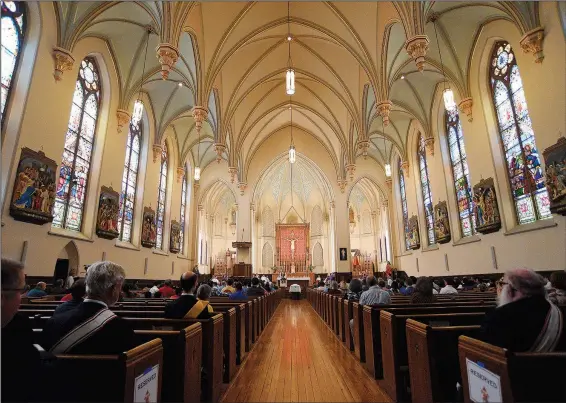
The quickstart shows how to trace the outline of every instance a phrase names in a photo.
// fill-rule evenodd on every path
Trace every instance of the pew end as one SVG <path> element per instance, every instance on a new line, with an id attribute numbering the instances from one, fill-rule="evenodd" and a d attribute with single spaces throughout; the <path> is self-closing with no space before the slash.
<path id="1" fill-rule="evenodd" d="M 471 389 L 469 378 L 478 373 L 477 367 L 482 368 L 479 372 L 487 372 L 492 388 L 487 388 L 489 392 L 493 391 L 496 395 L 490 398 L 497 400 L 497 393 L 501 396 L 502 401 L 509 402 L 530 401 L 545 402 L 566 401 L 566 352 L 546 353 L 514 353 L 506 349 L 489 344 L 467 336 L 460 336 L 458 345 L 460 368 L 463 382 L 464 402 L 473 402 L 472 398 L 478 395 L 478 388 L 482 385 L 473 377 Z"/>

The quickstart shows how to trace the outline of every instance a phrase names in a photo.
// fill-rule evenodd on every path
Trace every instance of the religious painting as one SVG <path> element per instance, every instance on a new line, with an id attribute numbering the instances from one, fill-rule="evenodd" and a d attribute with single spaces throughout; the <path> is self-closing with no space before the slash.
<path id="1" fill-rule="evenodd" d="M 181 226 L 177 221 L 173 220 L 171 221 L 170 232 L 170 247 L 169 249 L 171 253 L 179 253 L 181 249 L 180 232 L 181 234 Z"/>
<path id="2" fill-rule="evenodd" d="M 120 194 L 111 187 L 102 186 L 99 198 L 98 212 L 96 224 L 96 233 L 99 237 L 107 239 L 113 239 L 119 237 L 118 224 Z"/>
<path id="3" fill-rule="evenodd" d="M 149 207 L 144 207 L 142 225 L 141 244 L 145 247 L 152 248 L 156 246 L 157 230 L 155 219 L 155 211 Z"/>
<path id="4" fill-rule="evenodd" d="M 443 201 L 434 206 L 434 228 L 436 241 L 441 244 L 449 242 L 451 239 L 451 235 L 449 223 L 447 204 L 446 201 Z"/>
<path id="5" fill-rule="evenodd" d="M 41 225 L 53 221 L 53 208 L 56 195 L 55 184 L 57 165 L 55 161 L 46 157 L 42 151 L 37 152 L 27 148 L 22 148 L 16 174 L 10 208 L 10 214 L 15 220 Z"/>
<path id="6" fill-rule="evenodd" d="M 501 227 L 501 221 L 493 178 L 489 178 L 487 179 L 483 179 L 477 184 L 473 188 L 474 214 L 476 222 L 477 231 L 485 234 L 498 231 Z"/>
<path id="7" fill-rule="evenodd" d="M 418 219 L 417 215 L 413 215 L 409 220 L 406 235 L 405 233 L 408 249 L 415 250 L 420 248 L 420 237 Z"/>
<path id="8" fill-rule="evenodd" d="M 347 248 L 340 248 L 339 252 L 340 256 L 340 261 L 347 261 Z"/>
<path id="9" fill-rule="evenodd" d="M 545 162 L 546 169 L 545 176 L 545 180 L 546 186 L 550 200 L 550 212 L 556 214 L 566 215 L 566 138 L 562 137 L 555 144 L 544 150 L 543 155 Z"/>

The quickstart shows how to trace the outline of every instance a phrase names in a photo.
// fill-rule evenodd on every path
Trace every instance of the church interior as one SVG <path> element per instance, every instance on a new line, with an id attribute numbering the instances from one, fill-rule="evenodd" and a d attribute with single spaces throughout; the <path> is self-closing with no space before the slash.
<path id="1" fill-rule="evenodd" d="M 317 278 L 342 281 L 396 273 L 418 277 L 503 277 L 507 270 L 525 268 L 544 273 L 566 271 L 566 1 L 431 1 L 327 2 L 298 0 L 289 2 L 271 1 L 123 1 L 2 1 L 2 84 L 1 255 L 23 264 L 29 284 L 73 276 L 83 279 L 90 264 L 107 260 L 123 267 L 127 279 L 145 284 L 178 278 L 190 270 L 206 279 L 265 276 L 275 283 L 283 277 L 302 286 L 302 305 L 292 305 L 287 292 L 275 291 L 259 303 L 231 314 L 238 351 L 218 355 L 221 386 L 202 389 L 201 398 L 210 401 L 320 401 L 326 393 L 344 401 L 411 401 L 399 380 L 410 376 L 394 367 L 396 377 L 379 380 L 398 360 L 384 351 L 371 359 L 374 347 L 364 344 L 379 328 L 380 314 L 351 303 L 345 317 L 341 299 L 311 289 Z M 224 343 L 212 324 L 202 322 L 201 344 Z M 513 386 L 504 385 L 503 400 L 516 401 Z M 412 395 L 413 402 L 436 400 L 437 395 Z M 423 382 L 411 369 L 411 382 Z M 350 345 L 349 319 L 354 321 Z M 185 390 L 185 402 L 195 398 Z M 373 335 L 385 346 L 386 337 Z M 468 391 L 463 400 L 474 401 Z"/>

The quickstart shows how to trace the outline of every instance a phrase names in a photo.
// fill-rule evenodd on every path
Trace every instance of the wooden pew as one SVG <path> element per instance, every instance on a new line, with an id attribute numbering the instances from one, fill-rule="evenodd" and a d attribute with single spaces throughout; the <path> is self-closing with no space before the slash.
<path id="1" fill-rule="evenodd" d="M 161 401 L 161 392 L 163 368 L 163 347 L 160 339 L 154 339 L 119 355 L 56 355 L 55 369 L 59 379 L 64 379 L 64 384 L 57 395 L 59 401 L 80 402 L 88 401 L 97 402 L 105 401 L 110 402 L 135 402 L 136 379 L 148 370 L 156 366 L 157 386 L 157 402 Z M 97 385 L 99 380 L 102 384 Z"/>
<path id="2" fill-rule="evenodd" d="M 502 348 L 465 336 L 460 336 L 458 348 L 459 353 L 460 369 L 463 382 L 464 402 L 471 402 L 470 389 L 470 377 L 477 377 L 480 371 L 485 376 L 485 370 L 489 371 L 488 377 L 493 382 L 489 401 L 497 401 L 499 392 L 504 402 L 534 401 L 539 402 L 557 402 L 566 400 L 566 353 L 514 353 Z M 473 388 L 472 393 L 477 394 L 477 390 Z M 474 385 L 478 385 L 477 380 L 474 378 Z"/>
<path id="3" fill-rule="evenodd" d="M 343 312 L 344 320 L 345 342 L 346 346 L 349 351 L 354 351 L 353 339 L 353 335 L 351 335 L 350 326 L 350 320 L 353 319 L 353 302 L 345 299 L 343 301 Z"/>
<path id="4" fill-rule="evenodd" d="M 169 402 L 200 403 L 201 393 L 202 340 L 202 327 L 200 323 L 195 323 L 178 331 L 152 330 L 135 330 L 136 338 L 141 342 L 148 342 L 157 338 L 162 340 L 164 355 L 163 353 L 162 401 Z"/>
<path id="5" fill-rule="evenodd" d="M 412 403 L 445 402 L 457 400 L 456 382 L 462 384 L 460 373 L 458 354 L 458 338 L 462 335 L 477 337 L 481 329 L 481 325 L 434 327 L 409 318 L 406 323 L 406 333 L 411 392 Z"/>
<path id="6" fill-rule="evenodd" d="M 363 327 L 365 347 L 365 364 L 366 368 L 375 379 L 383 379 L 383 369 L 381 349 L 381 336 L 380 313 L 385 310 L 396 314 L 425 313 L 441 313 L 464 312 L 484 312 L 487 310 L 493 309 L 496 305 L 473 305 L 465 304 L 461 305 L 455 302 L 446 302 L 448 303 L 426 304 L 406 304 L 363 306 L 363 324 L 359 325 Z"/>
<path id="7" fill-rule="evenodd" d="M 356 356 L 360 362 L 365 363 L 366 359 L 365 342 L 365 337 L 364 333 L 362 317 L 363 313 L 363 306 L 356 302 L 352 302 L 352 316 L 354 324 L 353 329 L 353 335 L 354 351 Z"/>
<path id="8" fill-rule="evenodd" d="M 410 314 L 403 315 L 397 314 L 386 311 L 381 311 L 380 316 L 380 320 L 383 368 L 383 379 L 379 384 L 394 401 L 410 401 L 410 381 L 408 371 L 408 360 L 406 336 L 405 328 L 406 320 L 411 318 L 430 325 L 447 326 L 457 326 L 474 325 L 483 321 L 486 312 L 448 313 Z"/>

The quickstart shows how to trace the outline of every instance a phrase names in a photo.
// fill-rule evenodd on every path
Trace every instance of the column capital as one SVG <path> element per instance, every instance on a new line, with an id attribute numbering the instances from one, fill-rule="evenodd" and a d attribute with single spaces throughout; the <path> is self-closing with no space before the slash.
<path id="1" fill-rule="evenodd" d="M 521 48 L 523 49 L 524 53 L 532 53 L 535 58 L 535 63 L 542 63 L 544 57 L 543 50 L 544 28 L 540 26 L 536 28 L 525 33 L 521 39 L 520 44 Z"/>
<path id="2" fill-rule="evenodd" d="M 122 109 L 117 109 L 116 113 L 117 119 L 117 129 L 118 133 L 122 132 L 123 127 L 129 124 L 131 118 L 131 114 L 126 110 Z"/>
<path id="3" fill-rule="evenodd" d="M 387 177 L 385 180 L 385 182 L 390 192 L 392 189 L 392 179 L 391 177 Z"/>
<path id="4" fill-rule="evenodd" d="M 409 162 L 407 161 L 402 161 L 401 164 L 401 168 L 405 177 L 410 177 L 409 164 Z"/>
<path id="5" fill-rule="evenodd" d="M 156 161 L 157 163 L 158 157 L 160 157 L 163 150 L 163 146 L 160 144 L 154 144 L 152 146 L 153 156 L 153 160 L 154 164 Z"/>
<path id="6" fill-rule="evenodd" d="M 355 173 L 356 167 L 357 166 L 353 163 L 348 163 L 350 164 L 346 164 L 345 168 L 349 175 L 350 179 L 350 181 L 353 181 Z"/>
<path id="7" fill-rule="evenodd" d="M 216 159 L 217 163 L 220 163 L 222 160 L 222 156 L 223 154 L 226 150 L 226 145 L 222 143 L 215 143 L 214 145 L 214 149 L 217 155 Z"/>
<path id="8" fill-rule="evenodd" d="M 392 106 L 392 102 L 389 100 L 383 100 L 377 104 L 377 108 L 380 116 L 382 117 L 384 126 L 388 126 L 389 122 L 389 118 Z"/>
<path id="9" fill-rule="evenodd" d="M 232 166 L 228 168 L 228 171 L 230 175 L 232 185 L 235 181 L 235 179 L 237 175 L 237 167 L 234 167 Z"/>
<path id="10" fill-rule="evenodd" d="M 238 187 L 240 191 L 240 195 L 243 196 L 245 191 L 247 188 L 247 183 L 245 182 L 239 182 Z"/>
<path id="11" fill-rule="evenodd" d="M 56 81 L 61 81 L 64 71 L 68 71 L 72 69 L 74 64 L 75 59 L 74 58 L 69 50 L 59 47 L 54 47 L 52 53 L 55 63 L 54 77 Z"/>
<path id="12" fill-rule="evenodd" d="M 358 142 L 358 149 L 361 150 L 364 159 L 367 159 L 368 151 L 368 150 L 370 146 L 370 141 L 368 140 L 361 140 L 359 141 Z"/>
<path id="13" fill-rule="evenodd" d="M 425 35 L 416 35 L 409 39 L 405 43 L 405 48 L 407 52 L 414 60 L 419 71 L 421 72 L 424 70 L 425 58 L 427 52 L 429 47 L 429 38 Z"/>
<path id="14" fill-rule="evenodd" d="M 434 144 L 435 142 L 434 137 L 428 137 L 424 139 L 425 147 L 427 152 L 430 156 L 434 156 Z"/>
<path id="15" fill-rule="evenodd" d="M 170 71 L 177 61 L 179 56 L 178 48 L 173 45 L 169 43 L 162 43 L 157 46 L 156 51 L 159 62 L 161 65 L 161 73 L 163 80 L 167 80 Z"/>
<path id="16" fill-rule="evenodd" d="M 469 122 L 473 122 L 472 110 L 473 104 L 473 100 L 470 96 L 466 98 L 462 99 L 458 105 L 460 112 L 464 113 L 467 117 Z"/>
<path id="17" fill-rule="evenodd" d="M 342 178 L 338 178 L 338 185 L 340 189 L 341 193 L 344 193 L 345 189 L 347 185 L 347 180 Z"/>
<path id="18" fill-rule="evenodd" d="M 178 183 L 182 183 L 183 180 L 185 175 L 185 168 L 182 166 L 178 166 L 176 169 L 177 177 L 177 181 Z"/>

